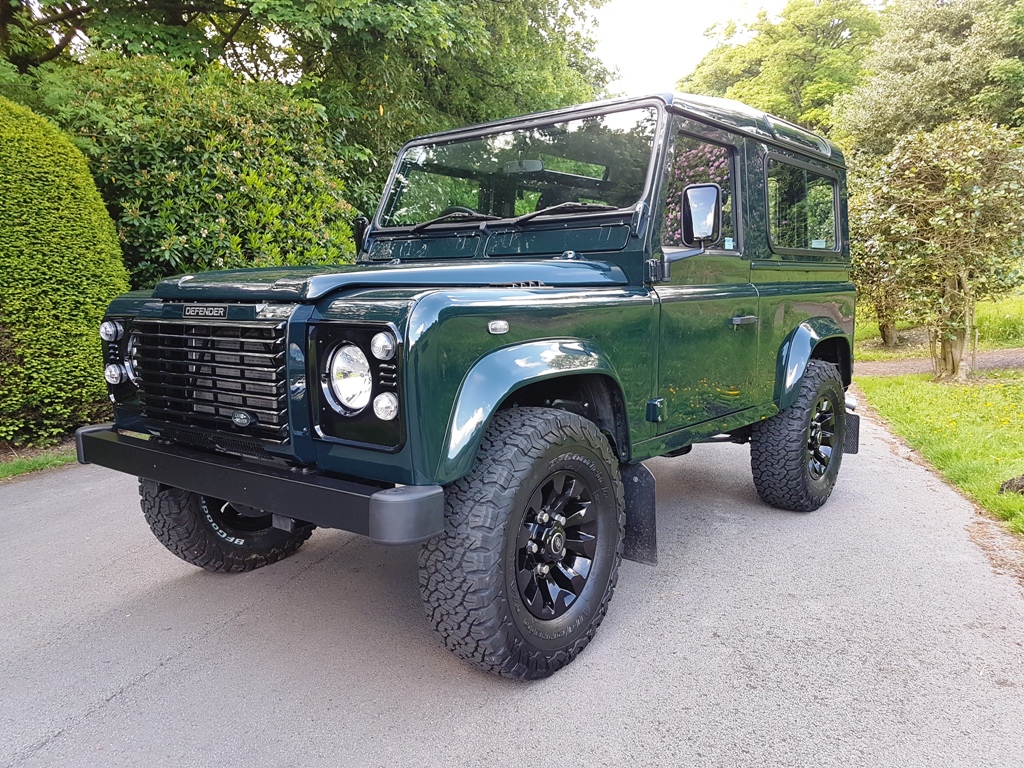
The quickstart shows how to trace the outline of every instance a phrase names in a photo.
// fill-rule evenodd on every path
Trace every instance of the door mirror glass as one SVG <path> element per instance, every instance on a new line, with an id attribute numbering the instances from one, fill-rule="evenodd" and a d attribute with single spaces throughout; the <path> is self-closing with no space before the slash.
<path id="1" fill-rule="evenodd" d="M 689 185 L 682 192 L 682 240 L 687 247 L 705 246 L 716 242 L 720 238 L 722 216 L 721 203 L 722 197 L 721 188 L 715 183 Z"/>

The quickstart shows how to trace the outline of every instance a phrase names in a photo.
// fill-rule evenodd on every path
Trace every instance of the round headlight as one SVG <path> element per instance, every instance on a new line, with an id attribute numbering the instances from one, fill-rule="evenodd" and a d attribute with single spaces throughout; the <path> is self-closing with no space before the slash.
<path id="1" fill-rule="evenodd" d="M 123 382 L 127 377 L 126 371 L 122 366 L 115 364 L 110 364 L 105 367 L 104 376 L 105 380 L 111 385 L 117 385 Z"/>
<path id="2" fill-rule="evenodd" d="M 359 411 L 366 407 L 370 400 L 372 385 L 372 378 L 368 360 L 360 348 L 353 344 L 349 343 L 341 346 L 333 353 L 329 365 L 329 384 L 332 392 L 342 406 L 351 411 Z"/>
<path id="3" fill-rule="evenodd" d="M 386 392 L 377 396 L 373 402 L 373 407 L 374 413 L 379 419 L 387 421 L 394 419 L 398 413 L 398 399 L 392 392 Z"/>
<path id="4" fill-rule="evenodd" d="M 371 340 L 371 351 L 374 357 L 383 361 L 391 359 L 395 353 L 396 345 L 395 339 L 390 333 L 384 332 L 380 332 L 373 336 Z"/>
<path id="5" fill-rule="evenodd" d="M 139 342 L 139 334 L 134 332 L 129 335 L 124 358 L 125 370 L 128 378 L 134 385 L 138 380 L 138 358 L 139 352 L 138 348 Z"/>
<path id="6" fill-rule="evenodd" d="M 120 339 L 123 333 L 123 327 L 119 322 L 107 320 L 101 323 L 99 331 L 101 337 L 104 341 L 111 342 Z"/>

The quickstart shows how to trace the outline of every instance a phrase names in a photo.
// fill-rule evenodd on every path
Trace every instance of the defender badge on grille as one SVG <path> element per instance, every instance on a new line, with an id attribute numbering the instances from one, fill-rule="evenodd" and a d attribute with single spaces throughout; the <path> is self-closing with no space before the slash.
<path id="1" fill-rule="evenodd" d="M 239 427 L 246 427 L 255 422 L 255 418 L 249 413 L 242 411 L 234 411 L 231 416 L 232 422 Z"/>
<path id="2" fill-rule="evenodd" d="M 222 319 L 226 318 L 227 312 L 227 305 L 201 305 L 187 304 L 183 306 L 182 317 L 187 318 L 207 318 Z"/>

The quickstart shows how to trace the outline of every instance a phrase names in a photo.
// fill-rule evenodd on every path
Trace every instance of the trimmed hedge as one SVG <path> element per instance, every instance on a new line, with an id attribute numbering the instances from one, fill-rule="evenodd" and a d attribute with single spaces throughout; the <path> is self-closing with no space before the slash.
<path id="1" fill-rule="evenodd" d="M 109 301 L 127 289 L 127 278 L 113 224 L 98 193 L 82 153 L 52 124 L 25 108 L 0 97 L 0 439 L 15 442 L 44 443 L 95 417 L 107 404 L 98 327 Z"/>

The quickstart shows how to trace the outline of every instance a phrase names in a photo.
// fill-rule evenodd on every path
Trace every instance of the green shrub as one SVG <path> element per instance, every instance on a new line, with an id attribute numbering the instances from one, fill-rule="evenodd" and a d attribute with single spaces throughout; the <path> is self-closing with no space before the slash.
<path id="1" fill-rule="evenodd" d="M 73 137 L 90 158 L 93 175 L 116 225 L 133 285 L 145 287 L 168 275 L 212 269 L 351 261 L 354 252 L 349 222 L 355 213 L 342 197 L 341 166 L 329 135 L 321 105 L 295 96 L 294 90 L 278 83 L 245 81 L 217 64 L 188 73 L 152 56 L 121 59 L 110 55 L 95 55 L 81 65 L 43 67 L 36 75 L 43 110 Z"/>
<path id="2" fill-rule="evenodd" d="M 106 398 L 98 327 L 109 301 L 128 287 L 113 224 L 104 207 L 82 153 L 53 125 L 26 109 L 0 97 L 0 439 L 18 442 L 45 442 L 94 417 Z"/>

